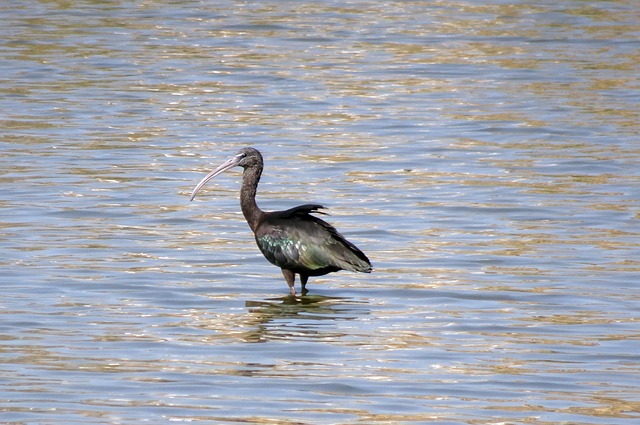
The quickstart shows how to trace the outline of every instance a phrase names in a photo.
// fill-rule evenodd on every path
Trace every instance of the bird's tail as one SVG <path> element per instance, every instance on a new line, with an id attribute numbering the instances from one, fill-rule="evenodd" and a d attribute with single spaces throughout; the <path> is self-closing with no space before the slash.
<path id="1" fill-rule="evenodd" d="M 373 269 L 370 261 L 365 254 L 354 245 L 345 239 L 343 240 L 345 244 L 343 254 L 340 259 L 341 267 L 345 270 L 356 272 L 370 273 Z"/>
<path id="2" fill-rule="evenodd" d="M 350 259 L 347 264 L 352 267 L 345 267 L 345 270 L 354 271 L 354 272 L 371 273 L 373 269 L 372 266 L 367 257 L 363 253 L 364 259 L 357 259 L 360 261 L 353 261 L 353 259 Z"/>

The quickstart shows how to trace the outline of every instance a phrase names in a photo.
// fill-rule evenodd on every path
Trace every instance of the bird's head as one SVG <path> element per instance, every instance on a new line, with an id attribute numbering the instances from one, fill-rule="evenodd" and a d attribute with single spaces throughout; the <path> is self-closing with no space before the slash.
<path id="1" fill-rule="evenodd" d="M 253 148 L 243 148 L 233 157 L 226 162 L 232 162 L 229 168 L 236 165 L 245 168 L 256 166 L 262 166 L 263 162 L 263 158 L 260 152 Z"/>
<path id="2" fill-rule="evenodd" d="M 243 148 L 235 155 L 216 168 L 204 177 L 196 186 L 193 190 L 190 198 L 191 202 L 195 197 L 198 191 L 209 181 L 219 174 L 233 167 L 238 166 L 245 169 L 253 167 L 257 167 L 262 168 L 263 160 L 262 156 L 259 151 L 253 148 Z"/>

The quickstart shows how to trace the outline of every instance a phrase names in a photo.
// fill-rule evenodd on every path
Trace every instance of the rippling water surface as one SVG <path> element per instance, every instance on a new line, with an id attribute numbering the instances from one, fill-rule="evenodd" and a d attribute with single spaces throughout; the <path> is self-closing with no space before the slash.
<path id="1" fill-rule="evenodd" d="M 0 29 L 0 280 L 0 420 L 4 423 L 201 423 L 368 424 L 424 423 L 635 424 L 640 418 L 639 357 L 640 245 L 640 86 L 640 12 L 635 1 L 450 1 L 336 2 L 137 1 L 15 2 L 0 7 L 4 23 Z M 370 256 L 376 270 L 370 275 L 343 272 L 311 279 L 307 297 L 290 298 L 279 270 L 262 259 L 238 207 L 239 171 L 217 177 L 191 204 L 188 193 L 203 174 L 245 145 L 259 148 L 267 161 L 258 200 L 267 211 L 315 201 L 331 208 L 329 220 Z"/>

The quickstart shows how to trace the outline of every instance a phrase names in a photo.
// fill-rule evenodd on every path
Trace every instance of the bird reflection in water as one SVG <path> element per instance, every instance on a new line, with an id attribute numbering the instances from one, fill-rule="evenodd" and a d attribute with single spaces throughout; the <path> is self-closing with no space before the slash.
<path id="1" fill-rule="evenodd" d="M 279 339 L 296 340 L 337 340 L 345 336 L 342 332 L 332 331 L 330 324 L 340 321 L 353 320 L 370 313 L 366 302 L 360 302 L 347 298 L 313 295 L 299 298 L 290 296 L 268 299 L 264 301 L 248 301 L 244 303 L 248 309 L 252 329 L 244 331 L 243 336 L 244 342 L 262 342 Z"/>

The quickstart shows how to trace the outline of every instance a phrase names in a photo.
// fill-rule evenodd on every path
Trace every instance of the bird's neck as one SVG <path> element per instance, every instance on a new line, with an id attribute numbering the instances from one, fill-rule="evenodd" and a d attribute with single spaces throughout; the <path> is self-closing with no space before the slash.
<path id="1" fill-rule="evenodd" d="M 249 167 L 244 170 L 243 177 L 243 181 L 240 194 L 240 200 L 242 212 L 251 229 L 255 232 L 258 223 L 263 213 L 257 205 L 256 200 L 257 187 L 262 173 L 262 169 L 258 167 Z"/>

